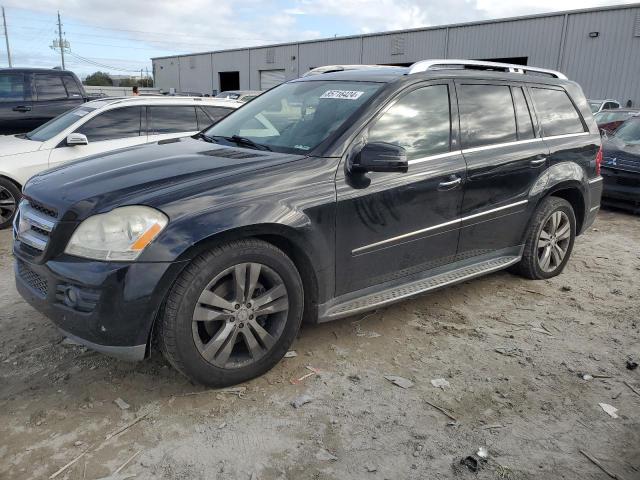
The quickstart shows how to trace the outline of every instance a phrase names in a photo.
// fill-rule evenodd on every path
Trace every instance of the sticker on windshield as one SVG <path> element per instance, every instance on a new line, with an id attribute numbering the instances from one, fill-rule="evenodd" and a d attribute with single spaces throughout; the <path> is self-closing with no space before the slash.
<path id="1" fill-rule="evenodd" d="M 82 117 L 89 113 L 89 111 L 85 110 L 79 110 L 72 112 L 72 113 L 77 116 Z"/>
<path id="2" fill-rule="evenodd" d="M 333 99 L 352 100 L 356 100 L 365 93 L 362 91 L 335 90 L 329 90 L 319 97 L 321 99 Z"/>

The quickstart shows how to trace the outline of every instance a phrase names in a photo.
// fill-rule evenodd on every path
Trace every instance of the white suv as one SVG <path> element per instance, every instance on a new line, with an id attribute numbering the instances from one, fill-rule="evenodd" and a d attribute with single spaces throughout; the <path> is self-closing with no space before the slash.
<path id="1" fill-rule="evenodd" d="M 105 98 L 88 102 L 55 118 L 27 134 L 0 136 L 0 229 L 8 227 L 11 223 L 19 200 L 21 187 L 32 176 L 42 171 L 73 160 L 122 148 L 194 134 L 216 122 L 244 103 L 234 100 L 203 97 L 148 97 Z"/>

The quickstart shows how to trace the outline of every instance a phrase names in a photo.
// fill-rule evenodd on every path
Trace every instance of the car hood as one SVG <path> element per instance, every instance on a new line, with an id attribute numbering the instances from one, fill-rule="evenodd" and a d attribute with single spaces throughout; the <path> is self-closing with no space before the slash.
<path id="1" fill-rule="evenodd" d="M 161 208 L 164 203 L 201 192 L 229 182 L 228 177 L 247 174 L 301 158 L 297 155 L 293 155 L 230 147 L 188 137 L 114 151 L 109 153 L 85 158 L 36 175 L 25 185 L 24 195 L 59 212 L 65 221 L 75 221 L 83 219 L 92 214 L 103 212 L 118 206 L 140 204 Z"/>
<path id="2" fill-rule="evenodd" d="M 19 135 L 2 135 L 0 138 L 0 157 L 8 156 L 27 153 L 39 150 L 42 146 L 42 142 L 30 140 Z"/>

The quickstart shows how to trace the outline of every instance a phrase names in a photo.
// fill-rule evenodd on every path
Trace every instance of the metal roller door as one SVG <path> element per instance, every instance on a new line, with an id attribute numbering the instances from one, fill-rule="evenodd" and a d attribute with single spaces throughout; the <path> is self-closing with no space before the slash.
<path id="1" fill-rule="evenodd" d="M 260 70 L 260 90 L 267 90 L 280 84 L 286 81 L 284 68 L 277 70 Z"/>

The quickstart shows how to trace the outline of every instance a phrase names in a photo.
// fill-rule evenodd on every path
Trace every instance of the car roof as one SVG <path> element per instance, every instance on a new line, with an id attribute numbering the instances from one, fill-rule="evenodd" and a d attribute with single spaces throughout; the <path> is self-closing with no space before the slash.
<path id="1" fill-rule="evenodd" d="M 62 73 L 72 75 L 76 75 L 72 71 L 59 69 L 47 68 L 0 68 L 0 73 Z"/>
<path id="2" fill-rule="evenodd" d="M 410 73 L 410 67 L 396 67 L 380 66 L 380 68 L 368 68 L 360 70 L 355 69 L 312 75 L 294 80 L 294 82 L 327 80 L 342 81 L 353 81 L 387 83 L 391 83 L 399 80 L 451 78 L 487 79 L 509 81 L 543 83 L 553 85 L 561 85 L 571 82 L 566 80 L 551 77 L 546 75 L 514 73 L 476 69 L 448 68 L 433 69 L 423 72 Z"/>
<path id="3" fill-rule="evenodd" d="M 245 104 L 235 100 L 210 97 L 166 96 L 152 96 L 106 97 L 97 98 L 86 103 L 86 105 L 96 104 L 100 104 L 99 108 L 108 106 L 119 105 L 133 105 L 137 104 L 144 105 L 194 105 L 215 106 L 233 108 L 237 108 Z"/>

